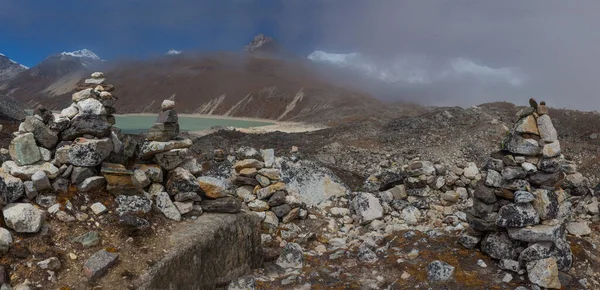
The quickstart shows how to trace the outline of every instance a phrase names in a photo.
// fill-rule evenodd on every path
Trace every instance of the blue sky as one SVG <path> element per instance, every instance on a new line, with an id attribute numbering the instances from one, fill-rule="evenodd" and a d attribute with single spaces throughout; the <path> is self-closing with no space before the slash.
<path id="1" fill-rule="evenodd" d="M 238 51 L 259 32 L 274 37 L 290 50 L 301 55 L 307 55 L 315 47 L 318 36 L 317 23 L 309 18 L 318 10 L 322 3 L 318 1 L 233 0 L 227 1 L 180 0 L 169 1 L 145 0 L 106 0 L 102 1 L 62 0 L 55 1 L 33 0 L 0 0 L 0 52 L 27 66 L 33 66 L 51 54 L 88 48 L 104 59 L 140 58 L 164 54 L 168 49 L 209 51 L 220 50 L 229 50 Z"/>

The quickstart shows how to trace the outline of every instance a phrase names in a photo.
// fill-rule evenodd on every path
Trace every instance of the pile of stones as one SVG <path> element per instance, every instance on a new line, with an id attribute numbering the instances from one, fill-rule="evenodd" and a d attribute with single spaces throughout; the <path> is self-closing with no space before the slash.
<path id="1" fill-rule="evenodd" d="M 34 111 L 32 116 L 28 116 L 20 125 L 9 147 L 9 160 L 4 160 L 0 174 L 0 205 L 9 204 L 2 210 L 8 226 L 19 232 L 33 233 L 39 231 L 42 221 L 41 216 L 29 201 L 34 202 L 42 208 L 49 208 L 50 213 L 59 219 L 66 221 L 75 220 L 74 213 L 68 209 L 58 210 L 56 195 L 74 190 L 85 193 L 101 189 L 105 184 L 104 177 L 98 176 L 96 168 L 111 156 L 123 155 L 127 148 L 122 141 L 120 130 L 114 126 L 115 101 L 118 99 L 110 93 L 115 89 L 112 85 L 105 84 L 106 80 L 101 72 L 92 73 L 92 78 L 86 80 L 80 91 L 73 94 L 71 105 L 57 114 L 39 106 Z"/>
<path id="2" fill-rule="evenodd" d="M 280 170 L 275 167 L 275 157 L 273 149 L 260 150 L 260 156 L 256 154 L 256 159 L 244 159 L 233 163 L 232 182 L 237 187 L 235 190 L 236 196 L 245 203 L 249 210 L 256 212 L 263 221 L 263 228 L 270 232 L 276 231 L 280 222 L 287 224 L 298 218 L 306 218 L 308 214 L 304 204 L 298 200 L 295 196 L 290 194 L 286 188 L 286 184 L 282 180 Z"/>
<path id="3" fill-rule="evenodd" d="M 559 271 L 567 271 L 571 267 L 573 259 L 569 243 L 566 239 L 566 224 L 571 208 L 570 196 L 586 190 L 579 181 L 582 175 L 576 172 L 576 166 L 565 159 L 561 152 L 557 134 L 544 103 L 538 105 L 532 100 L 531 105 L 518 113 L 519 119 L 501 143 L 501 151 L 493 153 L 485 166 L 485 178 L 475 186 L 472 208 L 467 212 L 467 220 L 472 229 L 464 233 L 458 241 L 469 249 L 479 245 L 482 251 L 493 258 L 498 259 L 500 268 L 527 275 L 531 282 L 542 287 L 560 289 L 561 285 L 559 278 Z"/>

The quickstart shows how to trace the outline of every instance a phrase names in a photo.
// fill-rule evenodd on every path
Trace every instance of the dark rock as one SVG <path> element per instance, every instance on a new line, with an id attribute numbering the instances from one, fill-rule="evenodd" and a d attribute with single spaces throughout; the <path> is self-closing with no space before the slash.
<path id="1" fill-rule="evenodd" d="M 378 259 L 377 255 L 376 254 L 370 247 L 365 244 L 367 243 L 362 243 L 359 247 L 357 255 L 359 261 L 366 263 L 375 263 Z"/>
<path id="2" fill-rule="evenodd" d="M 472 214 L 473 214 L 478 217 L 482 218 L 492 213 L 492 212 L 496 212 L 499 208 L 497 204 L 487 204 L 476 198 L 474 198 L 473 201 Z"/>
<path id="3" fill-rule="evenodd" d="M 512 203 L 501 207 L 498 213 L 497 225 L 501 227 L 508 228 L 523 227 L 538 224 L 540 220 L 538 214 L 534 208 L 531 204 Z"/>
<path id="4" fill-rule="evenodd" d="M 72 238 L 71 240 L 72 242 L 81 244 L 84 248 L 91 247 L 96 245 L 100 243 L 100 235 L 98 232 L 94 231 L 90 231 L 80 236 Z"/>
<path id="5" fill-rule="evenodd" d="M 536 225 L 531 227 L 523 228 L 509 228 L 508 231 L 509 236 L 513 239 L 528 242 L 555 241 L 561 237 L 565 231 L 565 226 L 558 224 L 556 225 Z"/>
<path id="6" fill-rule="evenodd" d="M 535 198 L 532 202 L 533 206 L 539 215 L 540 219 L 543 220 L 555 219 L 557 217 L 558 213 L 559 206 L 558 201 L 558 197 L 554 191 L 541 189 L 538 189 L 534 191 Z"/>
<path id="7" fill-rule="evenodd" d="M 498 231 L 499 229 L 496 224 L 497 217 L 497 213 L 492 213 L 482 218 L 476 216 L 471 212 L 467 212 L 467 221 L 470 226 L 475 230 L 484 232 L 489 231 Z"/>
<path id="8" fill-rule="evenodd" d="M 495 203 L 497 199 L 493 188 L 486 187 L 482 180 L 481 182 L 478 182 L 474 189 L 474 197 L 484 202 L 484 203 L 491 204 Z"/>
<path id="9" fill-rule="evenodd" d="M 280 206 L 280 205 L 284 204 L 286 200 L 286 196 L 285 192 L 281 191 L 277 191 L 271 196 L 268 202 L 268 205 L 272 207 Z"/>
<path id="10" fill-rule="evenodd" d="M 521 242 L 511 239 L 506 232 L 491 232 L 486 235 L 481 242 L 481 250 L 485 253 L 493 258 L 498 259 L 507 259 L 516 260 L 519 254 L 517 249 L 521 246 Z"/>
<path id="11" fill-rule="evenodd" d="M 534 196 L 532 193 L 525 191 L 518 191 L 514 193 L 514 202 L 517 203 L 529 203 L 533 201 L 535 197 Z"/>
<path id="12" fill-rule="evenodd" d="M 484 166 L 483 169 L 488 170 L 490 169 L 495 171 L 500 172 L 504 169 L 504 164 L 501 158 L 503 157 L 498 158 L 500 159 L 492 158 L 488 159 L 488 160 Z"/>
<path id="13" fill-rule="evenodd" d="M 78 167 L 74 166 L 72 170 L 71 177 L 71 183 L 75 184 L 79 184 L 88 178 L 96 175 L 94 168 L 90 167 Z"/>
<path id="14" fill-rule="evenodd" d="M 561 159 L 557 157 L 553 158 L 544 158 L 539 162 L 538 167 L 540 170 L 549 173 L 554 173 L 559 171 L 561 167 Z"/>
<path id="15" fill-rule="evenodd" d="M 180 193 L 174 196 L 174 200 L 178 202 L 193 201 L 202 201 L 202 199 L 198 193 L 194 192 L 187 192 L 183 193 Z"/>
<path id="16" fill-rule="evenodd" d="M 568 271 L 572 267 L 573 261 L 573 256 L 571 248 L 569 243 L 566 238 L 566 231 L 564 231 L 560 237 L 554 241 L 555 249 L 555 257 L 557 261 L 557 265 L 559 270 L 564 271 Z"/>
<path id="17" fill-rule="evenodd" d="M 389 171 L 386 171 L 377 177 L 379 181 L 380 184 L 379 191 L 383 191 L 388 190 L 398 185 L 403 184 L 406 177 L 406 175 L 402 173 Z"/>
<path id="18" fill-rule="evenodd" d="M 476 247 L 479 242 L 480 242 L 483 234 L 474 230 L 468 230 L 464 232 L 463 232 L 461 236 L 458 241 L 463 246 L 468 249 L 472 249 Z"/>
<path id="19" fill-rule="evenodd" d="M 255 178 L 251 178 L 242 176 L 237 175 L 239 176 L 235 176 L 234 181 L 233 179 L 233 184 L 237 186 L 242 186 L 247 185 L 254 186 L 252 187 L 259 185 L 259 183 Z"/>
<path id="20" fill-rule="evenodd" d="M 106 273 L 106 271 L 116 263 L 118 259 L 119 255 L 116 253 L 112 253 L 107 251 L 103 249 L 99 251 L 94 254 L 84 263 L 83 267 L 83 271 L 86 277 L 88 277 L 89 281 L 95 281 Z"/>
<path id="21" fill-rule="evenodd" d="M 520 261 L 533 261 L 548 258 L 553 256 L 553 244 L 550 242 L 540 242 L 531 244 L 524 250 L 520 253 L 519 258 Z"/>
<path id="22" fill-rule="evenodd" d="M 139 214 L 146 214 L 151 210 L 152 206 L 152 201 L 149 199 L 143 196 L 134 195 L 130 196 L 124 195 L 119 195 L 115 200 L 117 204 L 116 212 L 120 215 Z"/>
<path id="23" fill-rule="evenodd" d="M 200 204 L 202 208 L 205 212 L 210 212 L 231 213 L 236 213 L 241 211 L 242 203 L 238 200 L 234 198 L 230 197 L 224 197 L 226 198 L 221 198 L 213 200 L 203 200 Z"/>
<path id="24" fill-rule="evenodd" d="M 108 136 L 111 126 L 108 122 L 106 116 L 102 115 L 90 115 L 78 115 L 72 119 L 70 127 L 66 129 L 60 133 L 60 140 L 67 140 L 71 141 L 86 134 L 89 134 L 95 137 L 102 138 Z"/>
<path id="25" fill-rule="evenodd" d="M 179 135 L 180 128 L 178 123 L 155 123 L 149 130 L 146 135 L 146 138 L 151 141 L 156 141 L 163 142 L 171 140 Z"/>
<path id="26" fill-rule="evenodd" d="M 124 215 L 119 216 L 119 223 L 132 229 L 141 231 L 146 230 L 150 228 L 150 222 L 142 218 L 135 216 L 126 214 Z"/>
<path id="27" fill-rule="evenodd" d="M 64 193 L 68 192 L 68 190 L 70 183 L 68 179 L 62 178 L 57 178 L 52 184 L 52 186 L 53 190 L 57 193 Z"/>
<path id="28" fill-rule="evenodd" d="M 506 167 L 502 170 L 501 174 L 503 178 L 503 179 L 508 180 L 518 179 L 522 179 L 526 177 L 526 174 L 522 167 Z"/>
<path id="29" fill-rule="evenodd" d="M 167 192 L 171 195 L 175 195 L 180 193 L 193 192 L 197 192 L 200 190 L 200 186 L 196 179 L 196 177 L 189 172 L 189 171 L 179 167 L 169 172 L 168 179 L 166 186 Z"/>
<path id="30" fill-rule="evenodd" d="M 283 205 L 272 207 L 271 210 L 277 217 L 282 218 L 292 210 L 291 206 L 287 204 L 283 204 Z"/>
<path id="31" fill-rule="evenodd" d="M 538 171 L 528 177 L 528 181 L 532 184 L 536 186 L 554 186 L 559 180 L 561 176 L 561 174 L 557 172 L 555 173 L 547 173 Z"/>
<path id="32" fill-rule="evenodd" d="M 4 266 L 0 265 L 0 286 L 5 284 L 9 284 L 9 277 L 7 272 Z"/>
<path id="33" fill-rule="evenodd" d="M 38 144 L 44 147 L 49 149 L 54 148 L 58 141 L 58 137 L 56 133 L 55 133 L 49 128 L 44 124 L 44 122 L 33 116 L 28 116 L 23 124 L 23 128 L 26 132 L 30 132 L 34 134 L 34 137 Z"/>
<path id="34" fill-rule="evenodd" d="M 427 267 L 428 279 L 433 282 L 444 282 L 452 279 L 454 274 L 455 269 L 456 268 L 442 261 L 437 260 L 430 263 Z"/>
<path id="35" fill-rule="evenodd" d="M 291 268 L 300 269 L 304 266 L 304 257 L 303 252 L 301 246 L 295 243 L 288 243 L 284 248 L 281 255 L 280 255 L 275 264 L 285 269 Z"/>

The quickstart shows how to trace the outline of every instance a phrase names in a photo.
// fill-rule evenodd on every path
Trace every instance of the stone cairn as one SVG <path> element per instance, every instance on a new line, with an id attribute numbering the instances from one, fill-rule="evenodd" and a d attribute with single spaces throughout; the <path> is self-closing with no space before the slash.
<path id="1" fill-rule="evenodd" d="M 275 163 L 274 149 L 266 149 L 260 151 L 260 156 L 257 151 L 255 155 L 256 159 L 246 159 L 238 161 L 233 165 L 233 184 L 237 186 L 236 193 L 237 197 L 245 203 L 250 210 L 256 212 L 263 221 L 263 229 L 271 232 L 276 230 L 281 222 L 287 224 L 298 218 L 306 218 L 308 214 L 305 205 L 287 191 L 286 185 L 281 179 L 280 171 L 274 167 Z"/>
<path id="2" fill-rule="evenodd" d="M 467 221 L 473 230 L 465 232 L 458 241 L 467 248 L 473 248 L 480 244 L 481 251 L 498 260 L 500 268 L 527 275 L 531 282 L 542 287 L 557 289 L 561 287 L 558 271 L 568 271 L 572 264 L 572 253 L 566 237 L 565 222 L 570 212 L 569 193 L 576 194 L 578 190 L 571 181 L 582 177 L 576 171 L 576 167 L 562 156 L 557 134 L 544 101 L 538 105 L 532 98 L 529 106 L 517 114 L 519 119 L 501 143 L 501 151 L 493 153 L 485 166 L 485 177 L 475 187 L 472 207 L 467 214 Z"/>

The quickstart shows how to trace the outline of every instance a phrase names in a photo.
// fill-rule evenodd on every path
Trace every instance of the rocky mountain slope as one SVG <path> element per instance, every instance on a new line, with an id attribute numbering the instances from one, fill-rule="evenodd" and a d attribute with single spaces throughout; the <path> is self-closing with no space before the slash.
<path id="1" fill-rule="evenodd" d="M 28 68 L 10 59 L 6 56 L 0 52 L 0 91 L 6 88 L 5 87 L 8 82 L 21 72 L 25 71 Z"/>
<path id="2" fill-rule="evenodd" d="M 296 120 L 325 122 L 350 116 L 354 117 L 372 115 L 373 108 L 381 107 L 380 102 L 360 90 L 344 88 L 325 78 L 316 65 L 309 60 L 293 57 L 271 38 L 259 35 L 240 53 L 221 52 L 206 54 L 192 53 L 174 54 L 151 60 L 105 63 L 92 53 L 67 53 L 51 56 L 38 65 L 18 75 L 8 83 L 10 95 L 32 108 L 41 103 L 50 109 L 62 108 L 71 102 L 71 95 L 84 76 L 100 68 L 119 86 L 120 112 L 127 113 L 157 112 L 161 101 L 166 98 L 173 98 L 181 105 L 182 113 L 196 113 L 200 114 L 263 118 L 277 120 Z"/>

